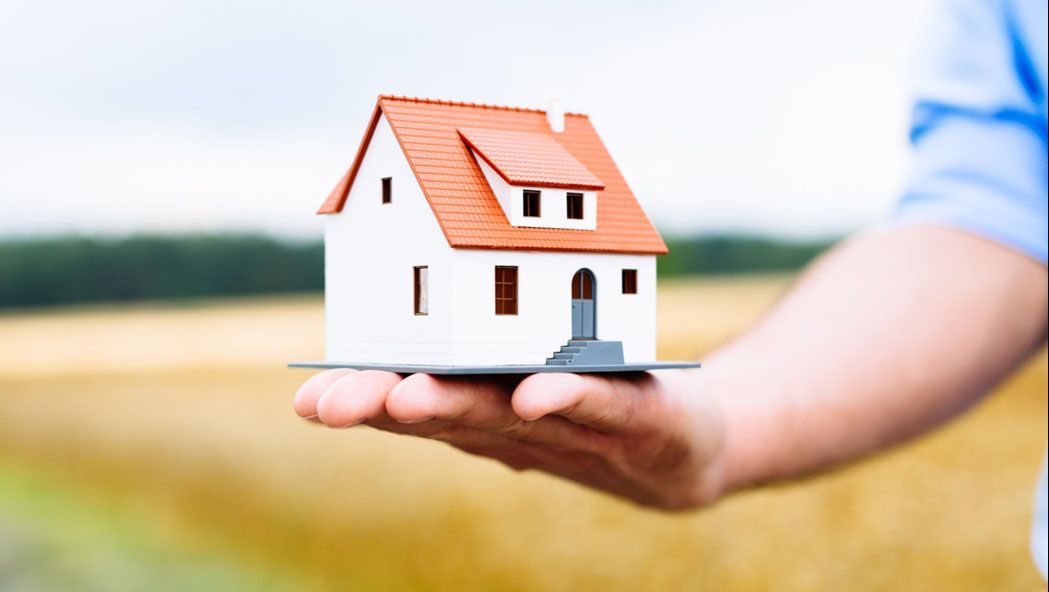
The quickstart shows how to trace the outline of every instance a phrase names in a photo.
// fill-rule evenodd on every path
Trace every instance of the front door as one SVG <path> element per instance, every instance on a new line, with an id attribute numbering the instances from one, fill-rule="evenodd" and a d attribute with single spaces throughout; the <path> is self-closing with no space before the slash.
<path id="1" fill-rule="evenodd" d="M 576 272 L 572 280 L 571 298 L 572 312 L 572 339 L 595 339 L 595 319 L 594 278 L 592 273 L 588 270 L 583 269 Z"/>

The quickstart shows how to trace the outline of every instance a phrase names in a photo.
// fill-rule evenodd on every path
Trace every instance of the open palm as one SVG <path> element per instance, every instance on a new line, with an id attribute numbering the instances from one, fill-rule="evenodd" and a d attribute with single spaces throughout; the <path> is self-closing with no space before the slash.
<path id="1" fill-rule="evenodd" d="M 302 417 L 338 429 L 363 424 L 383 430 L 444 441 L 467 452 L 496 459 L 517 470 L 538 469 L 649 505 L 669 509 L 697 507 L 716 500 L 721 490 L 720 458 L 725 432 L 721 410 L 694 392 L 691 370 L 609 376 L 562 373 L 511 377 L 438 377 L 419 373 L 405 377 L 391 372 L 332 370 L 311 377 L 297 392 L 294 409 Z"/>

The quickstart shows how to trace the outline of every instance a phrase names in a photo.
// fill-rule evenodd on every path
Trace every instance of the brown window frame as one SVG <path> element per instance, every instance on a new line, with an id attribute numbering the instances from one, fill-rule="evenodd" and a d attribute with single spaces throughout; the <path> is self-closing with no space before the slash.
<path id="1" fill-rule="evenodd" d="M 535 190 L 524 190 L 522 196 L 522 217 L 537 218 L 541 217 L 541 191 Z M 530 205 L 530 198 L 534 198 L 534 213 Z"/>
<path id="2" fill-rule="evenodd" d="M 392 177 L 384 177 L 381 179 L 382 187 L 382 204 L 388 204 L 392 203 Z"/>
<path id="3" fill-rule="evenodd" d="M 585 215 L 584 204 L 584 193 L 568 192 L 566 195 L 566 215 L 567 219 L 579 220 L 583 220 Z"/>
<path id="4" fill-rule="evenodd" d="M 495 315 L 518 315 L 518 266 L 495 266 Z"/>
<path id="5" fill-rule="evenodd" d="M 428 316 L 428 304 L 429 300 L 428 293 L 428 266 L 413 266 L 413 311 L 416 316 Z"/>
<path id="6" fill-rule="evenodd" d="M 637 273 L 637 269 L 622 269 L 622 294 L 638 294 Z"/>

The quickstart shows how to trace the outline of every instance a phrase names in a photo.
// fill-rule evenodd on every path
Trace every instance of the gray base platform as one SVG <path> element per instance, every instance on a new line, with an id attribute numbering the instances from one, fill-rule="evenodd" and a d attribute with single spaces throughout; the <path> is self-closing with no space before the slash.
<path id="1" fill-rule="evenodd" d="M 557 373 L 619 373 L 681 368 L 700 368 L 700 362 L 670 361 L 656 361 L 647 363 L 594 365 L 509 365 L 479 366 L 429 365 L 401 364 L 371 364 L 347 362 L 307 361 L 297 361 L 287 364 L 293 368 L 319 368 L 323 369 L 350 368 L 361 370 L 380 370 L 403 374 L 421 373 L 439 375 L 485 375 L 508 374 Z"/>

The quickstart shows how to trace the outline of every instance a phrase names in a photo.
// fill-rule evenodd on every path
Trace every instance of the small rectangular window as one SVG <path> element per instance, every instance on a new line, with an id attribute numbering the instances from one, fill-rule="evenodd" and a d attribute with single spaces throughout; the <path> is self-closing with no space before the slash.
<path id="1" fill-rule="evenodd" d="M 428 266 L 417 266 L 413 268 L 414 284 L 414 313 L 417 315 L 428 315 Z"/>
<path id="2" fill-rule="evenodd" d="M 523 193 L 523 217 L 540 217 L 540 191 L 526 190 Z"/>
<path id="3" fill-rule="evenodd" d="M 392 177 L 386 177 L 382 179 L 382 204 L 388 204 L 392 202 Z"/>
<path id="4" fill-rule="evenodd" d="M 495 310 L 497 315 L 516 315 L 518 310 L 517 302 L 518 290 L 517 282 L 518 274 L 518 268 L 514 266 L 495 266 Z"/>
<path id="5" fill-rule="evenodd" d="M 637 294 L 637 270 L 633 269 L 622 269 L 622 294 Z"/>
<path id="6" fill-rule="evenodd" d="M 567 193 L 567 218 L 570 219 L 582 220 L 584 217 L 584 196 L 580 193 Z"/>

